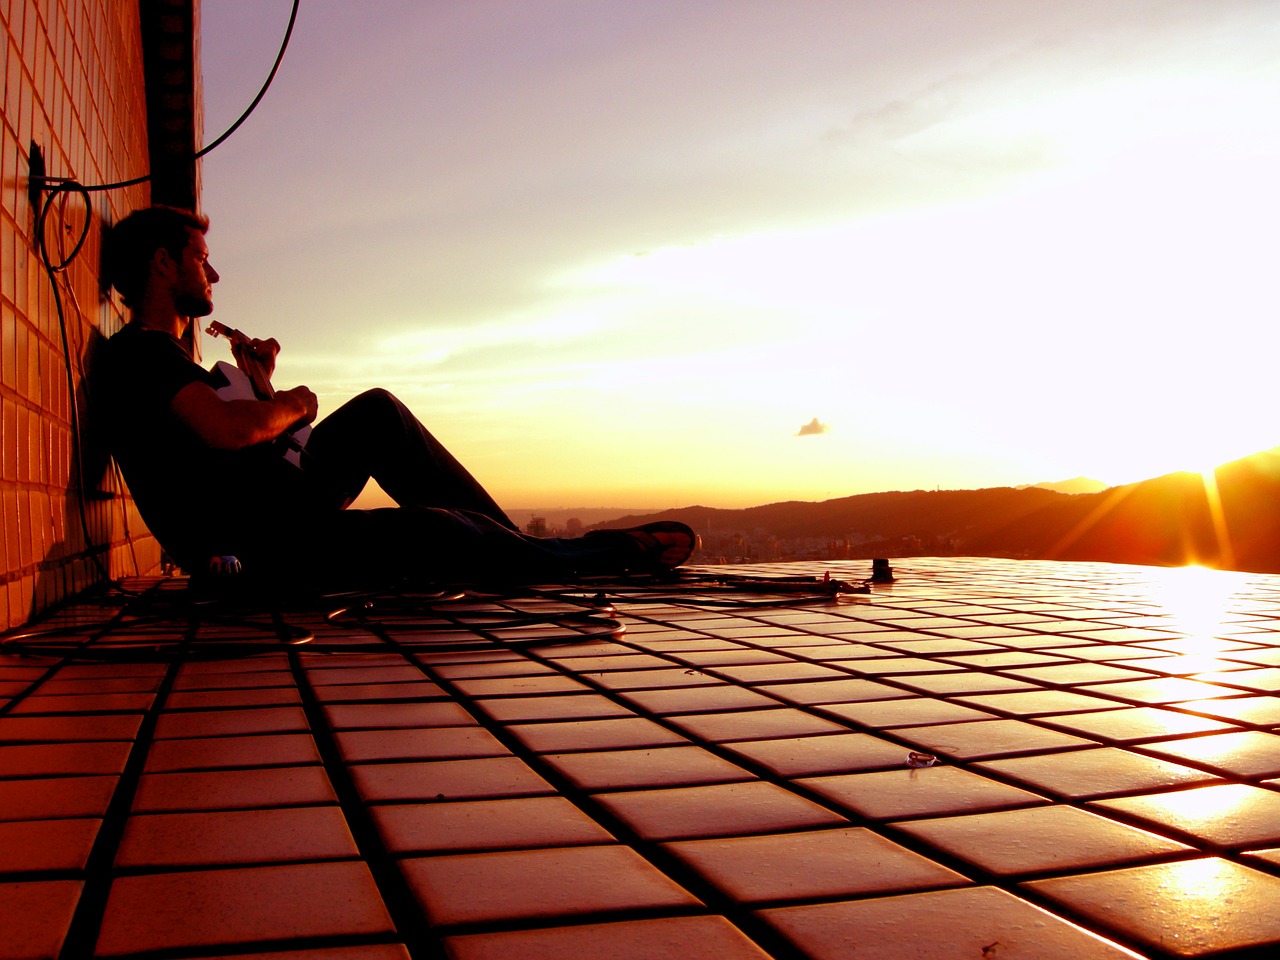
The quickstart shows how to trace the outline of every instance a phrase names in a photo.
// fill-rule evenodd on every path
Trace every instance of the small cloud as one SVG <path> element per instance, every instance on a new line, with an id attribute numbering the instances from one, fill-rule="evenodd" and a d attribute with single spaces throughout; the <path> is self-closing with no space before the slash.
<path id="1" fill-rule="evenodd" d="M 808 436 L 824 434 L 829 431 L 829 426 L 821 422 L 816 416 L 808 423 L 801 427 L 795 436 Z"/>

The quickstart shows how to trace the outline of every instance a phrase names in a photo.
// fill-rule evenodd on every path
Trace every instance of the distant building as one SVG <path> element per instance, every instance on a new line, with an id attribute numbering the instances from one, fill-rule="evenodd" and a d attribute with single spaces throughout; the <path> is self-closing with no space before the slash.
<path id="1" fill-rule="evenodd" d="M 569 536 L 577 536 L 581 534 L 583 529 L 583 523 L 578 517 L 572 517 L 566 520 L 565 532 Z"/>
<path id="2" fill-rule="evenodd" d="M 530 520 L 525 529 L 526 533 L 532 536 L 539 537 L 543 537 L 547 536 L 548 529 L 547 518 L 534 515 Z"/>

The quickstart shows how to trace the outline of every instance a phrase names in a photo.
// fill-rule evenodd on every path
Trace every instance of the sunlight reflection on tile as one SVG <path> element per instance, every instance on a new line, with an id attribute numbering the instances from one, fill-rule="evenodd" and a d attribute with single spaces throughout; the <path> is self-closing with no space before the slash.
<path id="1" fill-rule="evenodd" d="M 1151 599 L 1170 619 L 1168 627 L 1184 634 L 1189 641 L 1194 641 L 1194 654 L 1210 657 L 1230 649 L 1236 644 L 1224 638 L 1227 626 L 1236 622 L 1239 616 L 1230 610 L 1229 603 L 1242 585 L 1243 574 L 1192 566 L 1152 571 L 1154 578 Z"/>

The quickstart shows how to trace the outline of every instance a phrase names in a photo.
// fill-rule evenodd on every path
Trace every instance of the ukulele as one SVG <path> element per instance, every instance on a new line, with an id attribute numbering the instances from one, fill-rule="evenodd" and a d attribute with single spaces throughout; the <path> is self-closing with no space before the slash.
<path id="1" fill-rule="evenodd" d="M 255 400 L 269 400 L 274 398 L 275 392 L 263 363 L 247 351 L 241 351 L 236 357 L 235 366 L 222 360 L 213 365 L 212 373 L 226 383 L 214 391 L 224 400 L 248 399 Z M 301 460 L 311 429 L 310 424 L 302 424 L 283 433 L 276 441 L 286 461 L 297 467 L 301 467 Z M 234 346 L 247 348 L 252 342 L 248 336 L 217 321 L 211 321 L 205 332 L 214 338 L 223 337 Z"/>

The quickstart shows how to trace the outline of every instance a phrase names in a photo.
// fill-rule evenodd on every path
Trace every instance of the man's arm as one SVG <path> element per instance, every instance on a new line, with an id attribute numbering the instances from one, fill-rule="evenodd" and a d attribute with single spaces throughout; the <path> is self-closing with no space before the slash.
<path id="1" fill-rule="evenodd" d="M 212 448 L 234 450 L 273 440 L 286 430 L 300 422 L 311 422 L 317 415 L 317 398 L 308 388 L 301 386 L 279 392 L 269 401 L 245 400 L 223 400 L 208 384 L 193 382 L 183 387 L 173 398 L 171 408 L 174 414 Z"/>

